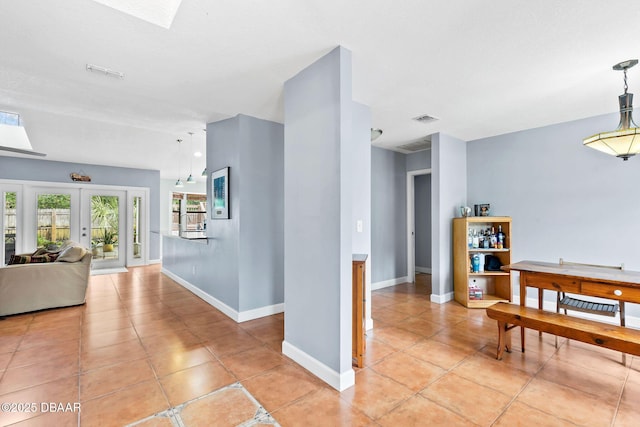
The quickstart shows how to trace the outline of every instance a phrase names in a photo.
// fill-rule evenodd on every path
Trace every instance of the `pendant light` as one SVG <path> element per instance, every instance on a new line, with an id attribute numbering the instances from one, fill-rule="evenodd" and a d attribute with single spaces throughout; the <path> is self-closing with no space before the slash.
<path id="1" fill-rule="evenodd" d="M 192 173 L 193 159 L 193 132 L 188 132 L 190 135 L 191 140 L 190 141 L 191 146 L 190 149 L 191 150 L 190 155 L 190 173 L 187 179 L 186 183 L 189 184 L 194 184 L 197 182 L 196 181 L 193 177 Z"/>
<path id="2" fill-rule="evenodd" d="M 182 141 L 181 139 L 177 139 L 178 145 L 178 178 L 175 184 L 176 189 L 177 188 L 181 188 L 183 187 L 183 183 L 180 178 L 180 146 Z"/>
<path id="3" fill-rule="evenodd" d="M 624 73 L 624 94 L 619 95 L 620 121 L 618 128 L 613 131 L 598 133 L 583 140 L 583 145 L 623 159 L 625 161 L 636 154 L 640 153 L 640 130 L 634 122 L 632 117 L 633 103 L 633 94 L 627 92 L 628 87 L 627 82 L 627 70 L 638 63 L 638 59 L 632 59 L 617 64 L 613 66 L 613 70 L 622 70 Z"/>
<path id="4" fill-rule="evenodd" d="M 202 172 L 201 176 L 203 177 L 207 177 L 207 168 L 205 167 Z"/>

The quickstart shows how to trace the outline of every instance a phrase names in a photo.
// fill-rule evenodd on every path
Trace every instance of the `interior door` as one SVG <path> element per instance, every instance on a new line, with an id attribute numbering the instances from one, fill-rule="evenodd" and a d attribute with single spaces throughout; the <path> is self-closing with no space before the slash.
<path id="1" fill-rule="evenodd" d="M 126 191 L 81 189 L 82 209 L 80 224 L 81 232 L 80 241 L 84 246 L 91 248 L 93 257 L 92 264 L 93 269 L 125 267 L 127 249 L 126 216 Z"/>

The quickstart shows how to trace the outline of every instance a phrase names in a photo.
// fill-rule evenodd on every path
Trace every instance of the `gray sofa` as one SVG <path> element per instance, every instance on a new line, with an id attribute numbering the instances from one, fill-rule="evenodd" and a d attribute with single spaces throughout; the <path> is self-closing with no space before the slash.
<path id="1" fill-rule="evenodd" d="M 91 252 L 81 247 L 76 247 L 66 252 L 62 250 L 59 257 L 55 262 L 22 264 L 10 265 L 0 268 L 0 316 L 4 316 L 50 308 L 78 305 L 84 303 L 90 272 L 91 261 L 92 257 Z M 72 263 L 64 260 L 66 254 L 66 260 L 71 259 Z"/>

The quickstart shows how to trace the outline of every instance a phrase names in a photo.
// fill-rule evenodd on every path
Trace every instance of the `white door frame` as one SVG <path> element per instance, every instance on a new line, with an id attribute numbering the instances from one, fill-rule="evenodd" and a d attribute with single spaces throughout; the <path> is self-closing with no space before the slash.
<path id="1" fill-rule="evenodd" d="M 142 217 L 144 221 L 142 234 L 144 253 L 143 257 L 145 265 L 149 263 L 149 245 L 150 239 L 149 234 L 150 208 L 149 210 L 150 191 L 149 187 L 130 187 L 110 185 L 100 185 L 75 183 L 29 181 L 20 180 L 0 179 L 0 191 L 17 192 L 17 210 L 23 214 L 17 216 L 17 228 L 21 230 L 16 241 L 16 253 L 34 252 L 37 243 L 35 226 L 31 226 L 37 223 L 35 216 L 36 200 L 35 196 L 36 190 L 64 193 L 76 192 L 79 203 L 81 189 L 93 191 L 124 191 L 128 194 L 142 195 L 145 212 Z M 71 240 L 80 241 L 80 226 L 77 232 L 71 235 Z M 4 226 L 4 217 L 3 214 L 0 218 L 0 227 Z M 133 248 L 131 244 L 131 248 L 126 247 L 127 253 L 132 252 Z M 0 213 L 4 214 L 4 204 L 0 208 Z M 139 265 L 140 260 L 136 260 L 133 265 Z M 125 200 L 128 204 L 129 195 Z M 78 209 L 78 224 L 80 214 Z M 2 242 L 0 248 L 4 247 Z"/>
<path id="2" fill-rule="evenodd" d="M 23 205 L 23 186 L 16 184 L 6 184 L 0 182 L 0 233 L 2 237 L 0 240 L 0 267 L 10 261 L 4 258 L 5 250 L 4 233 L 5 201 L 4 197 L 5 193 L 12 192 L 16 192 L 16 226 L 15 249 L 15 254 L 20 254 L 24 252 L 23 248 L 24 244 L 24 233 L 23 218 L 24 214 Z"/>
<path id="3" fill-rule="evenodd" d="M 80 220 L 81 233 L 78 241 L 87 248 L 91 248 L 91 213 L 92 209 L 91 204 L 92 200 L 92 196 L 107 196 L 119 198 L 118 209 L 118 245 L 117 258 L 97 261 L 92 262 L 92 268 L 98 269 L 105 268 L 117 268 L 126 266 L 128 247 L 128 238 L 127 203 L 128 199 L 126 190 L 107 189 L 101 188 L 86 187 L 80 189 L 81 201 L 80 205 L 81 209 Z M 124 244 L 120 238 L 125 235 Z"/>
<path id="4" fill-rule="evenodd" d="M 79 241 L 80 235 L 80 217 L 81 207 L 80 192 L 78 188 L 59 186 L 55 183 L 41 183 L 38 185 L 24 185 L 24 199 L 23 203 L 25 224 L 24 225 L 24 243 L 28 251 L 33 251 L 37 246 L 37 196 L 40 194 L 66 194 L 70 195 L 70 216 L 69 220 L 70 230 L 70 235 L 69 239 L 73 241 Z"/>
<path id="5" fill-rule="evenodd" d="M 414 180 L 415 176 L 431 174 L 432 172 L 432 168 L 409 171 L 407 173 L 407 198 L 406 196 L 407 204 L 407 271 L 408 281 L 412 284 L 415 280 L 415 184 Z"/>
<path id="6" fill-rule="evenodd" d="M 149 193 L 148 189 L 132 190 L 127 192 L 127 207 L 126 211 L 127 225 L 127 253 L 126 266 L 148 265 L 149 243 L 148 223 L 149 225 L 150 215 L 148 207 Z M 135 197 L 140 197 L 141 201 L 140 212 L 140 229 L 137 231 L 141 239 L 141 253 L 139 258 L 134 258 L 134 252 L 133 229 L 134 225 L 133 218 L 133 201 Z"/>

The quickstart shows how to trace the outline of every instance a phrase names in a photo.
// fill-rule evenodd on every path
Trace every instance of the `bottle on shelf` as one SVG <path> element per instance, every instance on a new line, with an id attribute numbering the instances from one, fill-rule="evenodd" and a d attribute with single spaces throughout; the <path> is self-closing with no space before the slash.
<path id="1" fill-rule="evenodd" d="M 497 246 L 497 237 L 495 233 L 495 227 L 492 226 L 491 228 L 490 235 L 490 248 L 495 249 Z"/>
<path id="2" fill-rule="evenodd" d="M 473 235 L 473 245 L 472 243 L 473 248 L 479 248 L 479 237 L 476 231 L 477 230 L 474 230 Z"/>
<path id="3" fill-rule="evenodd" d="M 506 235 L 503 233 L 501 224 L 498 226 L 497 241 L 497 249 L 501 249 L 505 248 L 506 242 Z"/>

